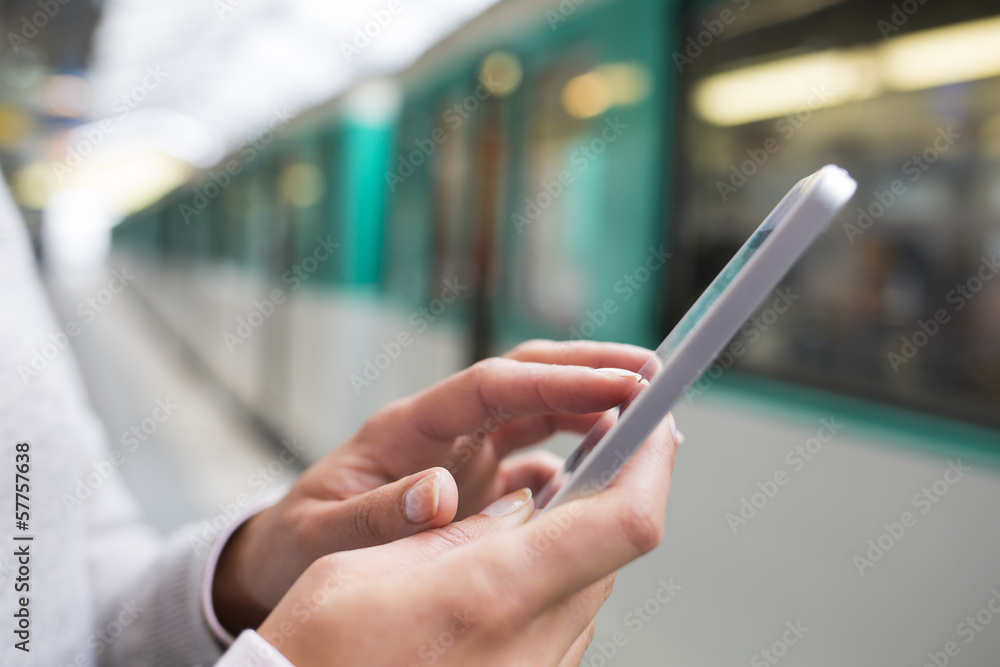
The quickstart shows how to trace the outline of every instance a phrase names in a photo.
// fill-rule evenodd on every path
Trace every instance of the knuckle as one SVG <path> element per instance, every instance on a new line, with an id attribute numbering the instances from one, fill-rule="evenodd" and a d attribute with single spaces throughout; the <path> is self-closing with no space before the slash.
<path id="1" fill-rule="evenodd" d="M 319 557 L 308 566 L 303 577 L 309 579 L 309 589 L 314 592 L 321 590 L 328 594 L 333 594 L 349 586 L 354 578 L 350 552 L 333 552 Z"/>
<path id="2" fill-rule="evenodd" d="M 604 579 L 603 584 L 604 584 L 603 589 L 603 596 L 604 602 L 608 600 L 612 594 L 615 586 L 617 576 L 617 572 L 615 572 L 610 575 Z"/>
<path id="3" fill-rule="evenodd" d="M 373 511 L 374 503 L 367 502 L 358 504 L 352 516 L 353 531 L 358 538 L 365 542 L 375 542 L 380 538 L 381 532 L 376 515 Z"/>
<path id="4" fill-rule="evenodd" d="M 476 536 L 460 523 L 453 523 L 438 529 L 434 531 L 441 540 L 451 547 L 458 547 L 469 543 L 475 540 Z"/>
<path id="5" fill-rule="evenodd" d="M 295 543 L 300 547 L 314 542 L 317 531 L 322 529 L 322 522 L 310 503 L 295 503 L 289 507 L 284 520 L 291 528 Z"/>
<path id="6" fill-rule="evenodd" d="M 539 338 L 535 338 L 524 341 L 511 350 L 510 356 L 516 357 L 547 349 L 553 344 L 553 341 Z"/>
<path id="7" fill-rule="evenodd" d="M 508 367 L 512 363 L 517 363 L 510 360 L 497 357 L 490 357 L 481 360 L 472 365 L 469 369 L 471 375 L 478 380 L 478 379 L 495 374 L 503 369 Z"/>
<path id="8" fill-rule="evenodd" d="M 308 567 L 308 568 L 324 573 L 331 570 L 338 570 L 342 564 L 342 554 L 337 552 L 322 555 Z"/>
<path id="9" fill-rule="evenodd" d="M 369 416 L 362 424 L 357 433 L 357 438 L 363 442 L 377 441 L 386 424 L 390 421 L 390 419 L 386 409 L 382 409 Z"/>
<path id="10" fill-rule="evenodd" d="M 306 568 L 302 576 L 303 579 L 310 582 L 311 587 L 317 587 L 333 573 L 340 571 L 343 567 L 343 561 L 340 553 L 331 553 L 322 555 L 311 562 Z"/>
<path id="11" fill-rule="evenodd" d="M 477 362 L 468 368 L 467 372 L 468 382 L 467 390 L 475 394 L 482 406 L 489 406 L 492 402 L 491 396 L 494 392 L 489 388 L 495 384 L 497 379 L 503 377 L 509 373 L 511 369 L 522 363 L 514 360 L 495 357 L 490 357 Z"/>
<path id="12" fill-rule="evenodd" d="M 496 565 L 473 571 L 467 587 L 472 594 L 487 621 L 484 625 L 489 627 L 491 632 L 502 637 L 508 637 L 516 634 L 529 622 L 530 608 L 520 593 L 517 577 L 512 577 L 508 569 Z"/>
<path id="13" fill-rule="evenodd" d="M 596 411 L 593 399 L 581 391 L 582 387 L 579 385 L 573 385 L 570 390 L 563 395 L 558 395 L 562 403 L 560 412 L 563 411 L 573 414 L 584 414 Z M 539 391 L 546 405 L 557 405 L 556 396 L 553 396 L 551 391 L 540 386 Z M 607 409 L 611 409 L 614 406 L 608 406 Z"/>
<path id="14" fill-rule="evenodd" d="M 390 427 L 398 421 L 400 413 L 404 411 L 411 399 L 407 398 L 401 398 L 393 401 L 371 415 L 362 425 L 359 433 L 363 438 L 372 439 L 377 439 L 379 435 L 386 427 Z"/>
<path id="15" fill-rule="evenodd" d="M 474 567 L 464 567 L 441 573 L 447 583 L 440 590 L 446 606 L 457 609 L 466 609 L 475 616 L 477 632 L 485 638 L 502 639 L 507 640 L 523 631 L 542 610 L 530 588 L 526 586 L 523 571 L 501 555 L 502 548 L 477 552 Z"/>
<path id="16" fill-rule="evenodd" d="M 622 510 L 619 524 L 625 537 L 640 555 L 648 553 L 657 547 L 661 542 L 664 530 L 661 512 L 654 502 L 648 498 L 639 498 L 634 502 L 626 504 Z"/>

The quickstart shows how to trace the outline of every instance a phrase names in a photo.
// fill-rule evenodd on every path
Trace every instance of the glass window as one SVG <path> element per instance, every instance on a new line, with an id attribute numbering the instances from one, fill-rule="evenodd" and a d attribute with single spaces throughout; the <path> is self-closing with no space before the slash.
<path id="1" fill-rule="evenodd" d="M 779 317 L 763 312 L 740 333 L 746 352 L 736 363 L 739 369 L 1000 427 L 1000 159 L 1000 11 L 993 3 L 803 2 L 752 3 L 730 0 L 698 7 L 687 15 L 672 60 L 681 73 L 678 145 L 680 168 L 675 171 L 673 289 L 669 309 L 675 322 L 790 186 L 825 163 L 840 163 L 859 181 L 858 194 L 783 283 L 795 304 Z"/>

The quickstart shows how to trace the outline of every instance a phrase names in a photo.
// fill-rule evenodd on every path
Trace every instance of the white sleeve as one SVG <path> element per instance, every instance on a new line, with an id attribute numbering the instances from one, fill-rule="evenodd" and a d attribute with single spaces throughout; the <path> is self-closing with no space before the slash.
<path id="1" fill-rule="evenodd" d="M 25 228 L 0 178 L 0 312 L 5 313 L 0 320 L 0 448 L 13 461 L 13 443 L 30 442 L 33 547 L 32 620 L 39 639 L 32 647 L 33 664 L 168 667 L 212 664 L 224 653 L 202 614 L 202 585 L 213 535 L 202 536 L 201 526 L 192 526 L 164 541 L 143 523 L 139 508 L 108 461 L 109 449 L 104 430 L 90 408 L 69 344 L 85 320 L 58 320 L 51 311 L 36 270 Z M 0 487 L 0 505 L 13 508 L 13 484 Z M 11 621 L 0 620 L 5 637 Z M 14 589 L 4 584 L 0 596 Z M 192 548 L 204 542 L 205 549 Z"/>
<path id="2" fill-rule="evenodd" d="M 274 503 L 281 493 L 256 501 L 242 513 L 227 521 L 225 526 L 217 527 L 206 521 L 183 528 L 168 539 L 151 565 L 146 568 L 136 582 L 117 593 L 132 600 L 139 612 L 129 628 L 112 644 L 104 657 L 108 666 L 139 664 L 169 667 L 175 665 L 207 665 L 215 661 L 226 647 L 233 643 L 233 637 L 219 624 L 212 602 L 212 585 L 219 556 L 228 539 L 246 520 L 262 509 Z M 117 530 L 118 536 L 108 542 L 121 548 L 124 530 Z M 241 664 L 271 667 L 271 662 Z M 101 543 L 99 536 L 92 535 L 92 541 Z M 273 663 L 287 667 L 288 662 Z M 100 560 L 112 557 L 108 552 Z"/>
<path id="3" fill-rule="evenodd" d="M 186 527 L 164 541 L 143 522 L 139 508 L 107 460 L 108 446 L 104 430 L 91 410 L 69 346 L 69 338 L 76 335 L 54 317 L 40 283 L 25 230 L 0 177 L 0 313 L 0 439 L 4 460 L 13 461 L 14 443 L 31 442 L 31 521 L 35 539 L 33 544 L 32 619 L 38 641 L 31 646 L 33 664 L 170 667 L 216 664 L 230 638 L 222 632 L 211 606 L 211 583 L 221 546 L 242 520 L 219 526 L 204 522 Z M 222 665 L 290 666 L 288 662 L 253 633 L 223 659 Z M 10 557 L 0 554 L 0 602 L 14 589 L 8 582 Z M 13 484 L 0 486 L 0 507 L 14 509 Z M 276 654 L 265 662 L 239 661 L 246 650 Z M 14 619 L 5 612 L 0 627 L 6 637 Z"/>
<path id="4" fill-rule="evenodd" d="M 295 667 L 290 661 L 253 630 L 245 630 L 216 664 L 215 667 L 246 667 L 252 665 L 260 667 Z"/>

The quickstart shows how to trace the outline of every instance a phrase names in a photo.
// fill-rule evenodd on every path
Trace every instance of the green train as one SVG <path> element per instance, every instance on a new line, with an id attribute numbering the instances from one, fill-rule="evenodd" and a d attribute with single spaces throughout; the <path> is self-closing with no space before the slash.
<path id="1" fill-rule="evenodd" d="M 369 82 L 287 123 L 277 120 L 192 182 L 114 229 L 115 258 L 140 265 L 146 295 L 155 309 L 237 396 L 275 430 L 316 443 L 336 442 L 380 404 L 529 337 L 596 339 L 655 345 L 791 183 L 825 162 L 845 166 L 861 184 L 856 200 L 781 286 L 792 305 L 780 316 L 766 307 L 737 335 L 743 354 L 721 358 L 688 393 L 688 402 L 708 391 L 736 392 L 804 410 L 834 403 L 883 429 L 886 423 L 915 443 L 938 447 L 942 441 L 989 459 L 1000 452 L 1000 280 L 993 281 L 1000 236 L 1000 77 L 956 56 L 943 67 L 905 57 L 996 36 L 997 8 L 987 1 L 941 5 L 843 0 L 811 3 L 734 1 L 706 2 L 563 0 L 557 3 L 502 2 L 460 29 L 396 78 Z"/>

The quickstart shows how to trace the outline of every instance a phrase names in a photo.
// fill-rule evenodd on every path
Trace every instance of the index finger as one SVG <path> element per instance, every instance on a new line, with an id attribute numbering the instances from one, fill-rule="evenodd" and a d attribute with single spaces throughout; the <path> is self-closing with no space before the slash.
<path id="1" fill-rule="evenodd" d="M 598 494 L 558 506 L 496 539 L 473 546 L 481 552 L 476 557 L 488 570 L 488 578 L 511 593 L 505 597 L 520 607 L 510 610 L 513 615 L 536 612 L 558 603 L 656 547 L 662 538 L 665 508 L 676 449 L 672 416 L 668 416 L 652 433 L 610 486 Z"/>
<path id="2" fill-rule="evenodd" d="M 653 354 L 651 350 L 633 345 L 618 343 L 577 340 L 559 342 L 549 340 L 535 339 L 521 343 L 503 356 L 509 358 L 525 361 L 554 364 L 587 366 L 595 368 L 612 367 L 638 371 Z"/>
<path id="3" fill-rule="evenodd" d="M 403 419 L 382 419 L 381 427 L 390 431 L 383 440 L 399 443 L 401 453 L 410 458 L 440 457 L 440 451 L 433 451 L 436 446 L 451 447 L 456 437 L 469 435 L 481 444 L 486 437 L 516 416 L 565 413 L 586 414 L 601 412 L 620 404 L 630 395 L 639 379 L 637 374 L 610 369 L 596 369 L 585 366 L 569 366 L 517 361 L 503 358 L 491 358 L 478 363 L 397 406 L 403 413 Z"/>

